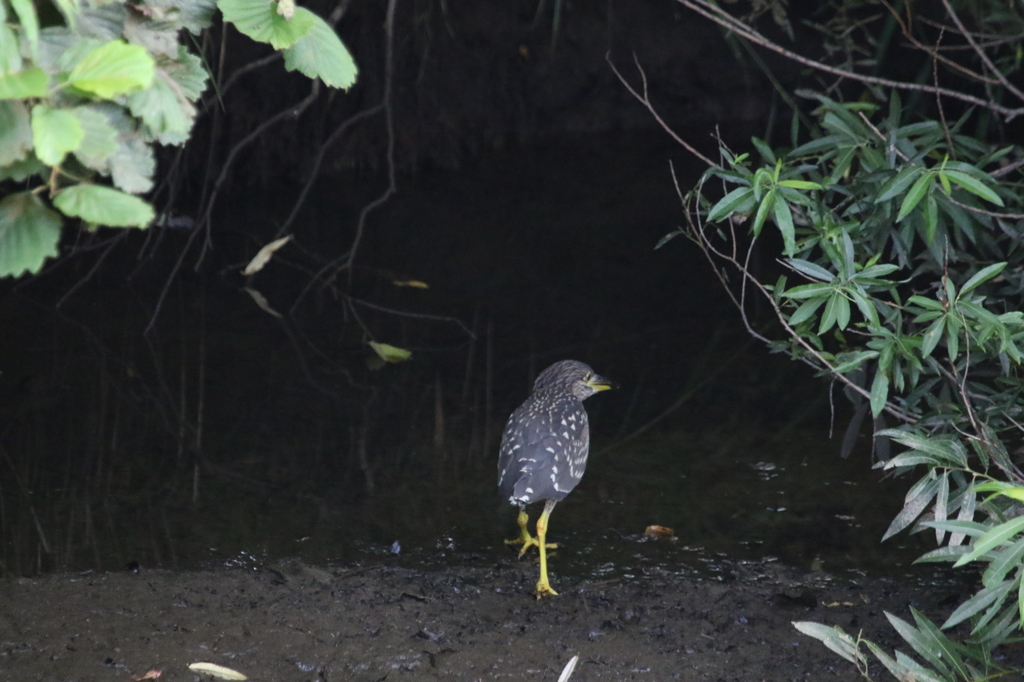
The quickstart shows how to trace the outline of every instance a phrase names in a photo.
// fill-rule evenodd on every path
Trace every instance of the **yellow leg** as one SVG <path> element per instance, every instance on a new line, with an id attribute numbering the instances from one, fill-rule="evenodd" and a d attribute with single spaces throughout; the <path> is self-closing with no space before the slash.
<path id="1" fill-rule="evenodd" d="M 547 530 L 548 519 L 556 503 L 550 500 L 545 502 L 545 507 L 543 512 L 536 523 L 537 541 L 540 557 L 540 576 L 534 594 L 539 599 L 545 596 L 556 596 L 558 593 L 553 590 L 550 585 L 547 572 L 547 556 L 546 552 L 547 546 L 545 542 Z"/>
<path id="2" fill-rule="evenodd" d="M 508 545 L 522 545 L 519 554 L 519 558 L 522 558 L 530 547 L 539 547 L 537 539 L 529 533 L 528 527 L 529 515 L 524 509 L 519 512 L 517 521 L 520 528 L 521 537 L 504 541 Z M 545 546 L 549 549 L 556 549 L 558 545 L 549 543 Z"/>

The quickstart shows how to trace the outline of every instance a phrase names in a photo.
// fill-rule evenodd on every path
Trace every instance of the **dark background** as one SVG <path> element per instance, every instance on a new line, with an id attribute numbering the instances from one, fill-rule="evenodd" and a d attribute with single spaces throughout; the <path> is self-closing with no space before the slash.
<path id="1" fill-rule="evenodd" d="M 272 127 L 232 157 L 238 143 L 264 120 L 308 96 L 310 83 L 275 61 L 241 75 L 224 95 L 222 108 L 210 97 L 187 147 L 163 150 L 164 180 L 153 199 L 172 220 L 142 231 L 67 234 L 64 256 L 33 278 L 0 284 L 0 519 L 3 530 L 3 573 L 118 567 L 128 564 L 182 566 L 300 553 L 318 560 L 348 560 L 415 547 L 419 560 L 500 550 L 511 516 L 494 497 L 494 465 L 500 430 L 540 369 L 562 358 L 583 359 L 622 388 L 587 401 L 595 436 L 588 478 L 557 512 L 553 526 L 594 556 L 578 570 L 591 570 L 607 558 L 596 549 L 657 523 L 674 526 L 683 542 L 729 553 L 775 554 L 807 566 L 820 559 L 858 566 L 892 561 L 876 541 L 899 505 L 901 482 L 876 487 L 866 435 L 849 461 L 837 457 L 850 408 L 804 369 L 751 343 L 697 248 L 680 237 L 655 251 L 657 242 L 685 221 L 671 169 L 686 193 L 706 168 L 672 140 L 614 76 L 605 55 L 638 83 L 633 57 L 646 71 L 652 103 L 682 138 L 715 158 L 718 137 L 741 150 L 751 134 L 769 139 L 790 126 L 766 78 L 720 30 L 671 1 L 566 2 L 556 35 L 550 3 L 522 2 L 398 2 L 392 74 L 385 72 L 384 2 L 348 2 L 337 28 L 361 69 L 351 92 L 322 91 L 301 116 Z M 232 74 L 270 51 L 228 30 L 223 73 Z M 246 261 L 284 229 L 294 238 L 252 279 L 239 274 Z M 393 131 L 379 113 L 350 126 L 314 162 L 335 129 L 380 102 L 390 76 Z M 379 367 L 368 340 L 410 349 L 411 361 Z M 211 181 L 233 159 L 207 225 L 195 226 L 210 200 Z M 792 65 L 761 55 L 781 83 L 794 87 L 802 77 Z M 360 215 L 387 187 L 393 169 L 396 192 L 360 222 Z M 214 55 L 222 35 L 218 26 L 202 44 Z M 257 305 L 245 287 L 261 294 L 278 318 Z M 312 4 L 325 17 L 335 6 Z M 773 263 L 757 253 L 758 269 Z"/>

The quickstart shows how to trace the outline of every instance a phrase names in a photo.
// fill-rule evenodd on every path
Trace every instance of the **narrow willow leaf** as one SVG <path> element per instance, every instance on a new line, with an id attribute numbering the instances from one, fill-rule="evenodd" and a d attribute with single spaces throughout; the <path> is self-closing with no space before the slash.
<path id="1" fill-rule="evenodd" d="M 872 384 L 871 391 L 870 404 L 873 417 L 878 417 L 884 408 L 888 397 L 889 383 L 889 378 L 885 371 L 879 369 L 876 373 Z"/>
<path id="2" fill-rule="evenodd" d="M 155 214 L 152 206 L 138 197 L 124 193 L 109 187 L 87 184 L 79 184 L 60 191 L 54 199 L 54 205 L 66 215 L 76 217 L 92 224 L 113 227 L 145 227 L 154 220 Z"/>
<path id="3" fill-rule="evenodd" d="M 931 324 L 924 334 L 921 349 L 922 357 L 928 357 L 937 345 L 943 334 L 945 326 L 945 317 L 939 317 Z"/>
<path id="4" fill-rule="evenodd" d="M 837 292 L 836 315 L 836 324 L 840 330 L 845 330 L 849 324 L 851 311 L 850 302 L 841 292 Z"/>
<path id="5" fill-rule="evenodd" d="M 929 193 L 925 201 L 924 221 L 925 225 L 925 234 L 927 243 L 930 244 L 934 243 L 936 234 L 938 227 L 938 210 L 936 198 Z"/>
<path id="6" fill-rule="evenodd" d="M 992 264 L 984 268 L 971 277 L 962 287 L 959 295 L 962 296 L 983 283 L 997 276 L 1006 266 L 1007 262 L 1001 262 Z"/>
<path id="7" fill-rule="evenodd" d="M 712 207 L 707 216 L 706 220 L 710 222 L 717 222 L 730 215 L 739 207 L 751 201 L 753 196 L 753 190 L 749 187 L 740 187 L 733 190 L 727 194 Z"/>
<path id="8" fill-rule="evenodd" d="M 938 660 L 952 666 L 963 679 L 970 679 L 971 675 L 963 660 L 961 653 L 963 647 L 953 642 L 932 622 L 914 607 L 909 607 L 924 641 L 929 644 L 928 651 L 937 652 Z M 939 667 L 937 663 L 929 658 L 929 662 L 935 667 Z"/>
<path id="9" fill-rule="evenodd" d="M 822 281 L 829 282 L 835 279 L 835 276 L 828 270 L 812 262 L 801 259 L 792 258 L 785 261 L 792 268 L 812 278 Z"/>
<path id="10" fill-rule="evenodd" d="M 936 649 L 933 642 L 912 625 L 904 620 L 887 611 L 883 612 L 899 635 L 921 656 L 932 666 L 941 673 L 941 677 L 948 677 L 950 672 L 949 668 L 942 659 L 942 651 Z"/>
<path id="11" fill-rule="evenodd" d="M 939 482 L 934 509 L 934 518 L 936 522 L 941 522 L 946 520 L 948 516 L 949 488 L 949 471 L 947 470 L 940 474 L 938 478 Z M 936 537 L 936 543 L 941 545 L 944 539 L 946 531 L 939 526 L 934 529 Z"/>
<path id="12" fill-rule="evenodd" d="M 142 46 L 127 44 L 120 40 L 113 40 L 90 52 L 74 67 L 68 77 L 68 84 L 104 99 L 110 99 L 133 90 L 148 88 L 154 79 L 155 63 L 153 59 Z"/>
<path id="13" fill-rule="evenodd" d="M 795 621 L 791 624 L 801 633 L 820 641 L 828 648 L 848 661 L 862 667 L 866 665 L 866 659 L 864 655 L 859 649 L 856 641 L 837 626 L 827 626 L 820 623 L 808 621 Z"/>
<path id="14" fill-rule="evenodd" d="M 1006 581 L 999 585 L 998 589 L 983 588 L 969 599 L 959 605 L 940 628 L 946 629 L 956 625 L 986 608 L 1001 597 L 1005 598 L 1006 594 L 1013 585 L 1012 581 Z"/>
<path id="15" fill-rule="evenodd" d="M 777 183 L 779 186 L 801 190 L 819 190 L 824 189 L 822 185 L 815 182 L 799 180 L 782 180 Z"/>
<path id="16" fill-rule="evenodd" d="M 825 302 L 829 298 L 826 296 L 819 296 L 821 297 L 810 298 L 800 305 L 794 313 L 790 317 L 788 321 L 791 326 L 795 326 L 806 320 L 810 319 Z"/>
<path id="17" fill-rule="evenodd" d="M 0 202 L 0 277 L 17 277 L 27 272 L 34 273 L 38 271 L 47 258 L 58 255 L 57 249 L 62 223 L 61 216 L 47 207 L 31 192 L 21 192 L 7 195 Z"/>
<path id="18" fill-rule="evenodd" d="M 54 109 L 42 104 L 38 104 L 33 107 L 31 124 L 36 156 L 49 166 L 56 166 L 62 162 L 67 153 L 75 151 L 84 139 L 84 132 L 76 116 L 69 111 L 60 109 Z"/>
<path id="19" fill-rule="evenodd" d="M 944 546 L 928 552 L 914 560 L 914 563 L 949 562 L 954 562 L 961 556 L 970 551 L 967 546 Z"/>
<path id="20" fill-rule="evenodd" d="M 774 219 L 782 234 L 784 246 L 784 253 L 788 256 L 792 256 L 796 253 L 795 236 L 795 228 L 791 210 L 789 204 L 785 200 L 780 197 L 776 196 L 774 201 L 773 212 Z"/>
<path id="21" fill-rule="evenodd" d="M 239 31 L 251 38 L 260 42 L 268 43 L 276 50 L 282 50 L 290 47 L 313 29 L 312 13 L 296 13 L 290 21 L 276 12 L 276 3 L 265 0 L 219 0 L 217 4 L 223 15 L 224 20 L 233 23 Z"/>
<path id="22" fill-rule="evenodd" d="M 35 67 L 16 72 L 0 75 L 0 100 L 17 100 L 46 97 L 48 93 L 47 88 L 49 80 L 49 76 L 42 68 Z"/>
<path id="23" fill-rule="evenodd" d="M 1009 571 L 1020 567 L 1024 558 L 1024 538 L 1021 538 L 1001 552 L 985 571 L 983 575 L 983 584 L 990 589 L 1002 582 Z"/>
<path id="24" fill-rule="evenodd" d="M 818 332 L 819 335 L 822 335 L 836 323 L 838 315 L 838 301 L 844 297 L 838 292 L 834 291 L 827 301 L 824 312 L 820 321 Z"/>
<path id="25" fill-rule="evenodd" d="M 903 169 L 881 187 L 874 203 L 879 203 L 890 200 L 903 193 L 921 174 L 925 170 L 920 166 L 911 166 Z"/>
<path id="26" fill-rule="evenodd" d="M 954 564 L 954 568 L 979 559 L 993 549 L 1007 542 L 1024 529 L 1024 517 L 1017 517 L 1009 521 L 999 524 L 974 541 L 971 547 L 972 551 L 963 557 Z"/>
<path id="27" fill-rule="evenodd" d="M 923 484 L 915 495 L 906 500 L 904 507 L 893 520 L 883 537 L 883 541 L 911 525 L 929 505 L 937 492 L 938 481 L 927 475 L 921 480 Z"/>
<path id="28" fill-rule="evenodd" d="M 774 190 L 773 190 L 761 199 L 751 230 L 754 236 L 758 236 L 770 211 L 774 208 L 776 197 Z"/>
<path id="29" fill-rule="evenodd" d="M 298 7 L 295 14 L 309 13 L 312 23 L 311 29 L 293 45 L 284 51 L 285 69 L 292 71 L 297 70 L 310 78 L 320 78 L 327 86 L 347 90 L 355 83 L 358 72 L 357 67 L 350 53 L 331 26 L 321 18 L 304 8 Z"/>
<path id="30" fill-rule="evenodd" d="M 965 173 L 959 171 L 947 169 L 944 173 L 950 181 L 960 186 L 966 190 L 984 199 L 1001 207 L 1005 205 L 1002 199 L 991 189 L 979 180 Z"/>
<path id="31" fill-rule="evenodd" d="M 897 223 L 902 221 L 920 202 L 928 192 L 932 184 L 934 177 L 931 173 L 925 173 L 915 182 L 908 192 L 903 201 L 896 219 Z"/>

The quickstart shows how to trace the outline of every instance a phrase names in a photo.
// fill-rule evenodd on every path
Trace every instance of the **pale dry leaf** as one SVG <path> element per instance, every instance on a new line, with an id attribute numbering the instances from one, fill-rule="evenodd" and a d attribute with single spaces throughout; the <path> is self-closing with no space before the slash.
<path id="1" fill-rule="evenodd" d="M 245 675 L 235 670 L 209 662 L 198 662 L 188 665 L 189 669 L 195 672 L 204 673 L 222 679 L 236 681 L 243 681 L 248 679 Z"/>
<path id="2" fill-rule="evenodd" d="M 560 676 L 557 682 L 566 682 L 571 676 L 577 664 L 579 657 L 578 653 L 567 663 Z"/>
<path id="3" fill-rule="evenodd" d="M 292 235 L 288 235 L 279 239 L 272 241 L 261 248 L 248 264 L 242 272 L 243 276 L 250 276 L 260 271 L 267 264 L 274 253 L 290 241 Z"/>

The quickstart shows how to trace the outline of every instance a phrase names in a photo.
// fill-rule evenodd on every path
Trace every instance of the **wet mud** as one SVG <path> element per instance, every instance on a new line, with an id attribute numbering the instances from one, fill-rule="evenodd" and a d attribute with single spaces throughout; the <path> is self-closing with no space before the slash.
<path id="1" fill-rule="evenodd" d="M 539 601 L 530 595 L 537 576 L 534 561 L 467 555 L 462 566 L 427 571 L 387 564 L 330 568 L 289 561 L 261 567 L 178 572 L 160 570 L 113 573 L 64 574 L 0 583 L 0 680 L 127 681 L 161 669 L 160 681 L 213 679 L 188 670 L 191 662 L 211 662 L 240 671 L 253 680 L 550 680 L 554 682 L 569 659 L 580 654 L 572 680 L 861 680 L 854 667 L 793 629 L 791 621 L 812 620 L 841 626 L 854 635 L 860 631 L 889 650 L 901 644 L 883 616 L 885 610 L 908 619 L 910 605 L 940 621 L 968 592 L 964 586 L 798 572 L 777 562 L 722 562 L 704 577 L 684 577 L 660 568 L 598 582 L 551 574 L 560 596 Z"/>

